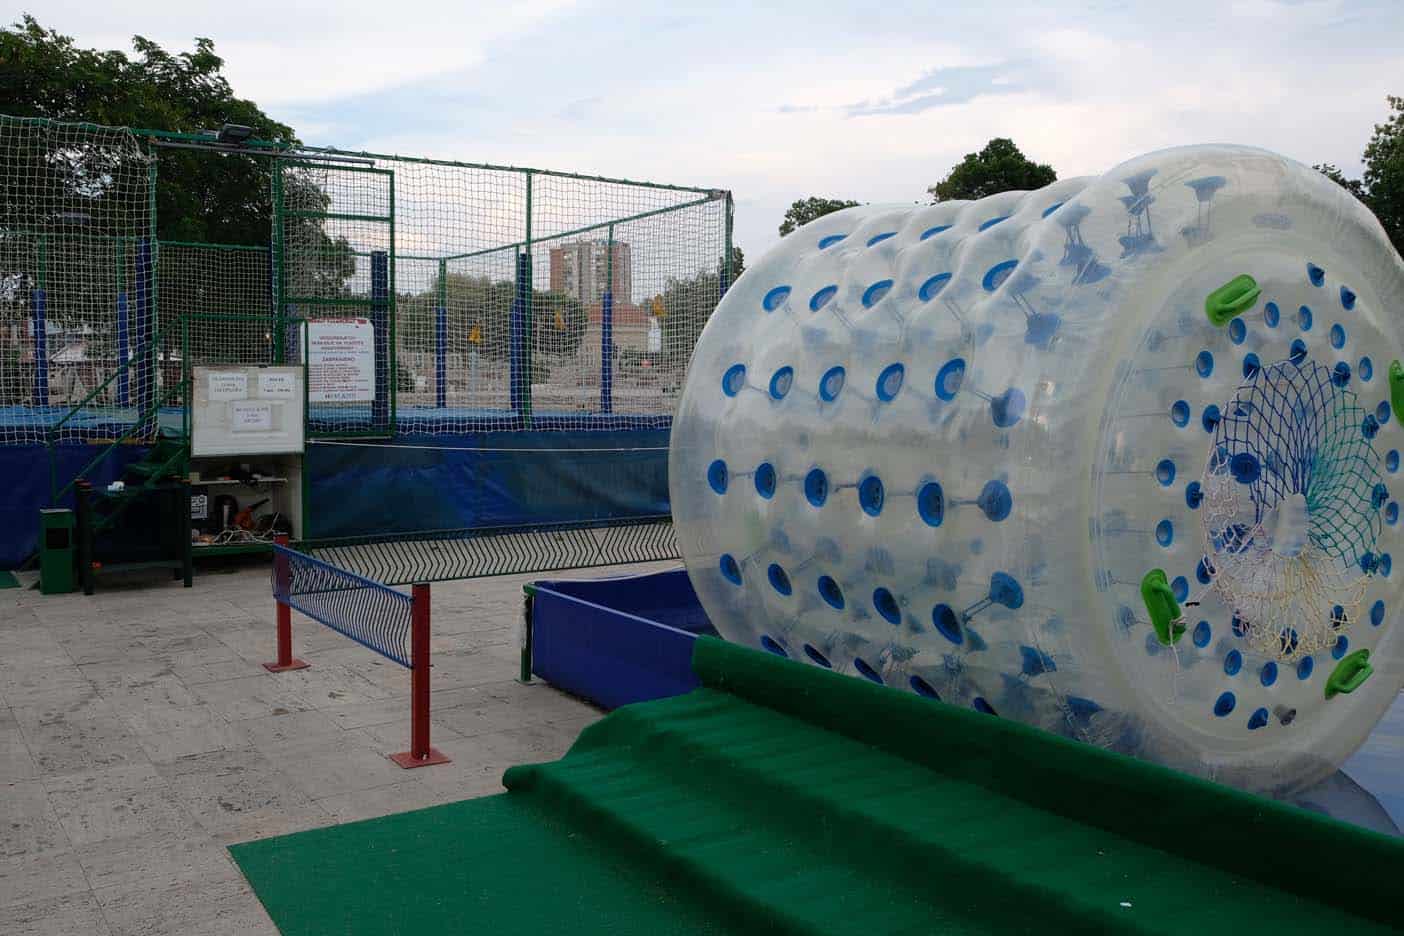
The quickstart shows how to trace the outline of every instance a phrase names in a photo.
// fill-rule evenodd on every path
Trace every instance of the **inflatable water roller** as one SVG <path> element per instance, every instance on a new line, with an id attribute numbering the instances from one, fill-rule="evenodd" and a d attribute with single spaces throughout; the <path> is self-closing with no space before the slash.
<path id="1" fill-rule="evenodd" d="M 1040 190 L 924 206 L 865 206 L 830 214 L 792 233 L 733 285 L 699 338 L 672 433 L 670 481 L 675 524 L 689 574 L 713 623 L 727 639 L 1261 791 L 1286 794 L 1323 778 L 1352 754 L 1401 689 L 1399 490 L 1404 367 L 1400 365 L 1404 266 L 1369 211 L 1320 173 L 1267 151 L 1199 145 L 1151 153 L 1095 178 L 1065 179 Z"/>

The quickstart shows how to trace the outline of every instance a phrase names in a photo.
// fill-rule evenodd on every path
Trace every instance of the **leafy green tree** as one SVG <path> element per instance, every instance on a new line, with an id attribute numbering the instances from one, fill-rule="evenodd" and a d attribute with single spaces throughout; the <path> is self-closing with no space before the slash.
<path id="1" fill-rule="evenodd" d="M 928 188 L 934 202 L 953 200 L 972 200 L 1007 191 L 1024 191 L 1037 189 L 1056 181 L 1057 175 L 1051 165 L 1036 163 L 1028 159 L 1010 138 L 995 138 L 990 140 L 980 152 L 967 154 L 946 176 L 942 181 Z"/>
<path id="2" fill-rule="evenodd" d="M 787 210 L 779 227 L 779 233 L 782 237 L 788 235 L 798 228 L 824 215 L 847 208 L 857 206 L 858 202 L 854 201 L 816 197 L 796 200 Z"/>
<path id="3" fill-rule="evenodd" d="M 512 307 L 517 289 L 512 281 L 449 272 L 444 281 L 449 334 L 465 336 L 469 349 L 494 360 L 506 360 L 510 355 Z M 532 347 L 535 358 L 545 355 L 569 357 L 577 353 L 588 326 L 589 317 L 585 308 L 576 298 L 562 293 L 532 290 Z M 433 351 L 435 347 L 435 319 L 439 296 L 437 278 L 434 285 L 422 292 L 398 295 L 396 303 L 398 343 L 405 350 L 419 352 Z"/>
<path id="4" fill-rule="evenodd" d="M 730 275 L 730 282 L 734 283 L 741 275 L 745 269 L 745 258 L 742 249 L 738 246 L 733 245 L 732 249 Z"/>
<path id="5" fill-rule="evenodd" d="M 1372 135 L 1362 154 L 1364 171 L 1362 179 L 1349 179 L 1333 164 L 1319 164 L 1314 167 L 1339 184 L 1361 201 L 1376 215 L 1395 249 L 1404 255 L 1404 97 L 1390 95 L 1386 99 L 1390 113 L 1383 123 L 1375 125 Z"/>

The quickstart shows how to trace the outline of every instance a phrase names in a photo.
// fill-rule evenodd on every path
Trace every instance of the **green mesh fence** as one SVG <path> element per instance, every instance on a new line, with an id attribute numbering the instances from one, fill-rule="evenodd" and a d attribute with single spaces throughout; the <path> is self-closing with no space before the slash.
<path id="1" fill-rule="evenodd" d="M 731 202 L 728 192 L 515 168 L 312 148 L 290 153 L 263 146 L 240 150 L 240 158 L 267 160 L 270 191 L 248 192 L 249 201 L 266 204 L 271 221 L 268 244 L 224 245 L 160 240 L 153 221 L 161 159 L 229 159 L 212 138 L 0 117 L 0 171 L 4 202 L 0 225 L 0 443 L 45 442 L 56 427 L 79 438 L 152 435 L 154 406 L 179 407 L 183 373 L 196 363 L 309 363 L 309 432 L 315 436 L 461 433 L 486 429 L 652 428 L 668 424 L 695 340 L 727 283 Z M 347 391 L 319 351 L 319 335 L 348 323 L 373 334 L 371 384 Z"/>
<path id="2" fill-rule="evenodd" d="M 150 435 L 142 417 L 153 402 L 155 374 L 149 365 L 156 294 L 138 273 L 154 262 L 150 205 L 151 160 L 139 138 L 130 130 L 0 116 L 0 444 L 42 443 L 53 428 Z M 120 360 L 142 362 L 119 375 Z M 81 406 L 81 420 L 69 413 Z"/>

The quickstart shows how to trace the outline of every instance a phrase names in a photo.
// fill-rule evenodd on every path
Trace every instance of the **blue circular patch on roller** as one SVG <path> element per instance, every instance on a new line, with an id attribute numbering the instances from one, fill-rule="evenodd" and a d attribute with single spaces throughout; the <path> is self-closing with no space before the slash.
<path id="1" fill-rule="evenodd" d="M 793 384 L 794 372 L 791 366 L 782 366 L 773 374 L 769 384 L 769 392 L 773 399 L 782 400 L 790 391 Z"/>
<path id="2" fill-rule="evenodd" d="M 1010 216 L 1006 215 L 989 219 L 979 225 L 977 231 L 981 232 L 1000 223 L 1008 218 Z"/>
<path id="3" fill-rule="evenodd" d="M 1387 486 L 1382 482 L 1377 482 L 1372 491 L 1371 502 L 1373 508 L 1378 510 L 1381 507 L 1389 500 L 1389 492 Z"/>
<path id="4" fill-rule="evenodd" d="M 1192 636 L 1192 640 L 1195 645 L 1200 648 L 1207 647 L 1212 637 L 1212 633 L 1210 625 L 1207 620 L 1200 620 L 1194 629 Z"/>
<path id="5" fill-rule="evenodd" d="M 940 399 L 948 402 L 954 399 L 962 384 L 966 368 L 966 364 L 963 358 L 957 357 L 951 359 L 941 367 L 936 376 L 934 385 L 936 396 Z"/>
<path id="6" fill-rule="evenodd" d="M 1022 391 L 1011 387 L 1002 394 L 991 399 L 990 403 L 991 417 L 996 427 L 1003 428 L 1009 428 L 1017 424 L 1021 419 L 1026 407 L 1026 400 Z"/>
<path id="7" fill-rule="evenodd" d="M 944 499 L 943 490 L 939 482 L 931 481 L 923 484 L 917 493 L 917 507 L 920 518 L 929 526 L 938 528 L 944 520 Z"/>
<path id="8" fill-rule="evenodd" d="M 1298 679 L 1303 681 L 1310 678 L 1314 670 L 1314 661 L 1311 656 L 1307 656 L 1299 661 L 1296 670 Z"/>
<path id="9" fill-rule="evenodd" d="M 1207 378 L 1213 373 L 1214 362 L 1212 353 L 1207 350 L 1201 350 L 1196 357 L 1195 364 L 1195 369 L 1198 375 L 1202 378 Z"/>
<path id="10" fill-rule="evenodd" d="M 1243 661 L 1241 652 L 1235 649 L 1229 651 L 1224 660 L 1223 667 L 1225 675 L 1232 677 L 1236 675 L 1241 670 Z"/>
<path id="11" fill-rule="evenodd" d="M 1230 714 L 1234 709 L 1236 705 L 1236 698 L 1233 692 L 1225 691 L 1219 696 L 1214 705 L 1213 710 L 1214 714 L 1219 717 L 1224 717 Z"/>
<path id="12" fill-rule="evenodd" d="M 1372 626 L 1378 627 L 1384 622 L 1386 610 L 1385 604 L 1383 600 L 1377 600 L 1371 607 L 1369 615 Z"/>
<path id="13" fill-rule="evenodd" d="M 1167 458 L 1162 460 L 1156 465 L 1155 475 L 1158 482 L 1163 486 L 1167 487 L 1174 483 L 1176 475 L 1176 467 L 1174 463 L 1171 459 Z"/>
<path id="14" fill-rule="evenodd" d="M 1188 403 L 1183 400 L 1178 400 L 1170 407 L 1170 418 L 1175 425 L 1182 428 L 1187 425 L 1190 417 L 1190 408 Z"/>
<path id="15" fill-rule="evenodd" d="M 1348 623 L 1347 618 L 1343 606 L 1338 604 L 1333 607 L 1331 614 L 1330 623 L 1333 629 L 1338 629 Z"/>
<path id="16" fill-rule="evenodd" d="M 940 700 L 940 696 L 932 686 L 920 676 L 913 675 L 909 679 L 909 684 L 914 692 L 919 695 L 928 698 Z"/>
<path id="17" fill-rule="evenodd" d="M 1172 521 L 1167 518 L 1160 521 L 1157 525 L 1155 531 L 1155 536 L 1156 540 L 1160 546 L 1168 548 L 1173 542 L 1174 536 L 1174 529 Z"/>
<path id="18" fill-rule="evenodd" d="M 1385 458 L 1386 468 L 1390 473 L 1394 473 L 1398 471 L 1400 464 L 1400 453 L 1396 450 L 1391 449 L 1387 453 Z"/>
<path id="19" fill-rule="evenodd" d="M 846 604 L 842 591 L 835 579 L 827 575 L 819 576 L 817 587 L 821 598 L 832 608 L 836 610 L 842 610 Z"/>
<path id="20" fill-rule="evenodd" d="M 1352 310 L 1355 306 L 1357 297 L 1355 293 L 1344 285 L 1340 287 L 1339 294 L 1341 305 L 1347 310 Z"/>
<path id="21" fill-rule="evenodd" d="M 948 605 L 942 603 L 934 606 L 932 613 L 933 625 L 937 631 L 952 642 L 959 645 L 963 642 L 963 633 L 958 619 L 955 613 Z"/>
<path id="22" fill-rule="evenodd" d="M 1269 713 L 1266 708 L 1260 707 L 1252 713 L 1247 724 L 1248 730 L 1257 730 L 1267 725 L 1269 720 Z"/>
<path id="23" fill-rule="evenodd" d="M 883 298 L 891 289 L 893 285 L 893 280 L 889 279 L 885 279 L 876 282 L 867 287 L 862 297 L 862 303 L 865 308 L 870 308 Z"/>
<path id="24" fill-rule="evenodd" d="M 995 522 L 1000 522 L 1008 517 L 1012 508 L 1012 496 L 1006 484 L 998 480 L 990 480 L 983 487 L 980 495 L 977 499 L 977 504 L 988 519 Z"/>
<path id="25" fill-rule="evenodd" d="M 811 311 L 816 312 L 820 310 L 832 300 L 838 291 L 837 285 L 829 285 L 815 292 L 809 301 L 809 307 Z"/>
<path id="26" fill-rule="evenodd" d="M 1261 684 L 1266 687 L 1271 686 L 1277 681 L 1278 669 L 1276 662 L 1269 661 L 1264 664 L 1260 670 L 1259 676 Z"/>
<path id="27" fill-rule="evenodd" d="M 1380 423 L 1373 414 L 1366 414 L 1361 423 L 1360 429 L 1365 439 L 1372 439 L 1378 434 L 1380 427 Z"/>
<path id="28" fill-rule="evenodd" d="M 789 296 L 791 291 L 791 287 L 782 285 L 774 288 L 767 292 L 762 302 L 765 311 L 772 312 L 783 304 Z"/>
<path id="29" fill-rule="evenodd" d="M 755 489 L 760 496 L 766 499 L 773 498 L 776 488 L 777 478 L 774 466 L 766 461 L 757 466 L 754 476 Z"/>
<path id="30" fill-rule="evenodd" d="M 905 371 L 904 366 L 899 363 L 893 363 L 884 368 L 877 378 L 875 389 L 878 399 L 884 402 L 889 402 L 897 396 L 903 384 Z"/>
<path id="31" fill-rule="evenodd" d="M 1235 481 L 1241 484 L 1250 485 L 1257 481 L 1261 475 L 1261 463 L 1257 456 L 1249 452 L 1241 452 L 1232 456 L 1229 465 L 1230 471 Z"/>
<path id="32" fill-rule="evenodd" d="M 1313 286 L 1319 287 L 1323 285 L 1325 276 L 1325 270 L 1313 263 L 1307 262 L 1307 272 L 1309 280 Z"/>
<path id="33" fill-rule="evenodd" d="M 1294 339 L 1290 347 L 1289 360 L 1295 365 L 1300 366 L 1305 361 L 1307 354 L 1307 345 L 1301 338 Z"/>
<path id="34" fill-rule="evenodd" d="M 832 668 L 832 664 L 824 654 L 810 644 L 805 644 L 803 648 L 805 654 L 811 661 L 820 666 L 826 668 Z"/>
<path id="35" fill-rule="evenodd" d="M 864 513 L 874 517 L 879 516 L 882 510 L 884 502 L 884 489 L 881 480 L 875 475 L 869 475 L 860 482 L 858 490 L 859 502 Z"/>
<path id="36" fill-rule="evenodd" d="M 728 553 L 724 553 L 720 558 L 719 567 L 723 577 L 733 584 L 738 586 L 742 584 L 742 580 L 739 565 L 733 556 Z"/>
<path id="37" fill-rule="evenodd" d="M 1370 358 L 1367 356 L 1361 358 L 1358 364 L 1358 372 L 1361 380 L 1367 382 L 1371 380 L 1373 375 L 1373 365 Z"/>
<path id="38" fill-rule="evenodd" d="M 1188 598 L 1189 592 L 1189 587 L 1187 579 L 1183 576 L 1178 576 L 1170 582 L 1172 593 L 1176 600 L 1183 603 Z"/>
<path id="39" fill-rule="evenodd" d="M 976 696 L 972 702 L 972 707 L 977 711 L 987 715 L 997 716 L 996 710 L 982 697 Z"/>
<path id="40" fill-rule="evenodd" d="M 1308 306 L 1303 305 L 1299 308 L 1298 315 L 1298 322 L 1300 330 L 1305 331 L 1311 330 L 1314 319 L 1312 311 Z"/>
<path id="41" fill-rule="evenodd" d="M 841 366 L 834 366 L 825 372 L 820 381 L 819 394 L 823 402 L 833 402 L 840 394 L 844 386 L 846 378 L 845 369 Z"/>
<path id="42" fill-rule="evenodd" d="M 720 495 L 726 492 L 728 485 L 728 470 L 724 461 L 716 458 L 709 466 L 707 472 L 708 484 L 714 492 Z"/>
<path id="43" fill-rule="evenodd" d="M 1343 658 L 1348 650 L 1349 646 L 1349 639 L 1344 635 L 1340 635 L 1331 649 L 1332 658 L 1339 660 Z"/>
<path id="44" fill-rule="evenodd" d="M 992 266 L 985 274 L 982 280 L 982 286 L 988 292 L 993 292 L 998 289 L 1013 271 L 1017 265 L 1018 261 L 1014 259 L 1010 259 Z"/>
<path id="45" fill-rule="evenodd" d="M 861 658 L 855 658 L 854 663 L 855 669 L 863 676 L 869 680 L 879 685 L 883 685 L 883 680 L 879 673 L 865 661 Z"/>
<path id="46" fill-rule="evenodd" d="M 893 231 L 894 232 L 886 232 L 875 235 L 868 240 L 866 246 L 868 247 L 872 247 L 886 240 L 896 236 L 897 232 Z"/>
<path id="47" fill-rule="evenodd" d="M 1253 379 L 1261 369 L 1261 363 L 1257 353 L 1250 352 L 1243 358 L 1242 371 L 1244 379 Z"/>
<path id="48" fill-rule="evenodd" d="M 762 635 L 760 641 L 762 648 L 767 651 L 776 655 L 787 658 L 789 655 L 780 643 L 768 635 Z"/>
<path id="49" fill-rule="evenodd" d="M 767 577 L 773 589 L 778 593 L 784 596 L 789 596 L 792 592 L 792 587 L 788 575 L 782 567 L 772 562 L 767 571 Z"/>
<path id="50" fill-rule="evenodd" d="M 901 612 L 897 600 L 890 590 L 884 587 L 880 587 L 874 590 L 872 598 L 874 608 L 883 619 L 894 626 L 901 624 Z"/>
<path id="51" fill-rule="evenodd" d="M 1208 585 L 1212 583 L 1213 578 L 1212 567 L 1206 557 L 1202 557 L 1197 564 L 1195 573 L 1197 581 L 1204 585 Z"/>
<path id="52" fill-rule="evenodd" d="M 823 237 L 818 242 L 818 248 L 821 250 L 825 249 L 844 240 L 848 236 L 845 234 L 836 234 Z"/>
<path id="53" fill-rule="evenodd" d="M 1338 362 L 1335 366 L 1332 372 L 1331 379 L 1332 384 L 1339 388 L 1343 388 L 1348 384 L 1351 374 L 1351 367 L 1345 362 Z"/>
<path id="54" fill-rule="evenodd" d="M 1186 486 L 1185 498 L 1187 506 L 1191 509 L 1198 509 L 1202 502 L 1203 498 L 1202 489 L 1199 481 L 1192 481 Z"/>
<path id="55" fill-rule="evenodd" d="M 746 368 L 743 364 L 737 363 L 727 369 L 722 379 L 722 389 L 724 394 L 729 397 L 735 397 L 745 385 Z"/>
<path id="56" fill-rule="evenodd" d="M 919 239 L 923 241 L 950 229 L 953 225 L 949 224 L 945 224 L 932 227 L 926 230 L 921 234 Z"/>
<path id="57" fill-rule="evenodd" d="M 1264 314 L 1264 321 L 1267 326 L 1274 329 L 1279 324 L 1280 316 L 1280 312 L 1279 308 L 1275 302 L 1269 302 L 1265 305 Z"/>
<path id="58" fill-rule="evenodd" d="M 1388 423 L 1391 415 L 1391 408 L 1388 400 L 1379 402 L 1376 408 L 1375 414 L 1378 421 L 1382 424 Z"/>
<path id="59" fill-rule="evenodd" d="M 1024 595 L 1022 587 L 1014 577 L 1003 571 L 997 571 L 992 574 L 989 596 L 991 601 L 1013 610 L 1020 609 L 1024 601 Z"/>
<path id="60" fill-rule="evenodd" d="M 1234 344 L 1242 344 L 1246 338 L 1247 330 L 1246 325 L 1241 318 L 1235 318 L 1230 322 L 1228 331 L 1230 339 Z"/>
<path id="61" fill-rule="evenodd" d="M 1299 644 L 1299 634 L 1294 628 L 1284 628 L 1279 634 L 1279 646 L 1282 653 L 1291 655 L 1290 654 L 1295 652 Z"/>
<path id="62" fill-rule="evenodd" d="M 921 301 L 925 302 L 935 298 L 952 278 L 952 273 L 947 272 L 932 276 L 923 283 L 918 291 L 918 296 Z"/>
<path id="63" fill-rule="evenodd" d="M 1389 578 L 1392 567 L 1392 556 L 1388 553 L 1383 553 L 1379 558 L 1377 569 L 1378 573 L 1383 577 Z"/>
<path id="64" fill-rule="evenodd" d="M 1343 326 L 1338 323 L 1332 326 L 1329 335 L 1329 340 L 1332 347 L 1336 349 L 1342 349 L 1346 341 L 1346 332 Z"/>
<path id="65" fill-rule="evenodd" d="M 1209 433 L 1213 433 L 1221 420 L 1221 415 L 1218 405 L 1211 404 L 1205 408 L 1201 418 L 1201 424 L 1205 431 Z"/>
<path id="66" fill-rule="evenodd" d="M 1397 502 L 1392 502 L 1386 507 L 1385 514 L 1386 522 L 1390 525 L 1394 525 L 1397 523 L 1399 514 L 1399 506 Z"/>
<path id="67" fill-rule="evenodd" d="M 829 490 L 828 480 L 822 469 L 815 467 L 806 475 L 804 483 L 804 491 L 807 501 L 816 508 L 821 507 L 826 503 Z"/>

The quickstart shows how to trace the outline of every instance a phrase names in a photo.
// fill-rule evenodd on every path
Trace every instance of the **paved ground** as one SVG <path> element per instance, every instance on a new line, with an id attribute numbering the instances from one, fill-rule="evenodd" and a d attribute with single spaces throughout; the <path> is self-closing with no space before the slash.
<path id="1" fill-rule="evenodd" d="M 511 764 L 558 758 L 584 726 L 600 716 L 595 709 L 544 685 L 515 683 L 522 584 L 532 575 L 434 585 L 433 741 L 454 763 L 404 772 L 384 756 L 408 747 L 408 672 L 325 628 L 294 614 L 294 651 L 313 664 L 309 670 L 272 675 L 258 665 L 274 656 L 273 608 L 265 567 L 245 567 L 200 575 L 190 591 L 153 576 L 101 585 L 98 594 L 43 597 L 29 589 L 0 590 L 0 935 L 133 936 L 277 933 L 224 849 L 224 845 L 498 792 L 502 773 Z"/>

